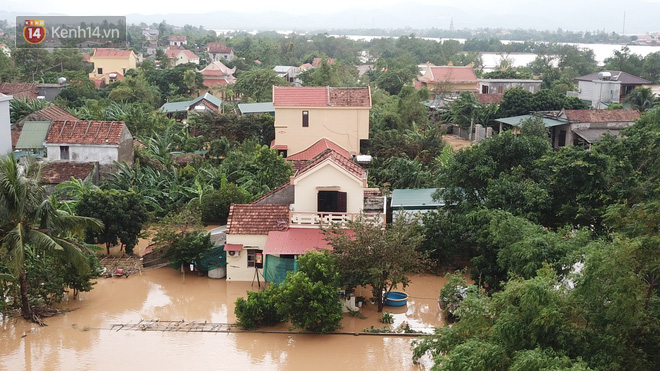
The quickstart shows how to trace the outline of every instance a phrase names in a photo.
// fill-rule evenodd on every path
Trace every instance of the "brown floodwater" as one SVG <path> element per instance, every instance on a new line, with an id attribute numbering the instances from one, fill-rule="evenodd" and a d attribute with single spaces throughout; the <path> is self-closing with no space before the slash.
<path id="1" fill-rule="evenodd" d="M 248 282 L 228 282 L 224 279 L 216 280 L 189 274 L 183 279 L 180 273 L 170 268 L 162 268 L 123 278 L 100 278 L 91 292 L 80 294 L 77 300 L 71 298 L 61 306 L 72 311 L 45 320 L 48 326 L 43 327 L 15 318 L 1 318 L 0 370 L 182 370 L 186 369 L 215 370 L 334 370 L 342 368 L 383 370 L 423 370 L 426 366 L 412 364 L 411 337 L 289 334 L 118 331 L 110 330 L 112 324 L 137 322 L 144 320 L 213 322 L 218 323 L 235 323 L 233 303 L 239 297 L 246 297 L 246 291 L 257 289 Z M 436 326 L 444 326 L 436 301 L 444 281 L 443 277 L 423 275 L 412 277 L 412 284 L 406 290 L 410 297 L 406 307 L 385 307 L 395 318 L 395 327 L 405 321 L 415 330 L 431 331 Z M 345 314 L 340 332 L 355 332 L 371 326 L 382 327 L 374 305 L 368 304 L 361 311 L 367 318 L 361 319 Z M 358 288 L 357 295 L 370 296 L 368 289 Z M 286 330 L 288 326 L 282 325 L 275 329 Z"/>

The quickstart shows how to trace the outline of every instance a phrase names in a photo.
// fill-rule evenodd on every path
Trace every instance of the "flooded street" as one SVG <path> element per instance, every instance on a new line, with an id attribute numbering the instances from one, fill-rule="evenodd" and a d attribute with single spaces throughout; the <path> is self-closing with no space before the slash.
<path id="1" fill-rule="evenodd" d="M 61 306 L 73 311 L 45 320 L 47 327 L 40 327 L 15 318 L 3 318 L 0 347 L 0 370 L 101 370 L 174 369 L 229 370 L 238 369 L 261 370 L 335 370 L 340 368 L 367 369 L 420 370 L 425 367 L 411 363 L 411 337 L 282 334 L 121 331 L 109 330 L 113 324 L 136 323 L 141 320 L 188 321 L 223 323 L 235 323 L 233 302 L 239 297 L 246 297 L 246 291 L 251 289 L 251 282 L 230 282 L 187 274 L 183 280 L 180 273 L 170 268 L 162 268 L 123 278 L 100 278 L 91 292 L 81 293 L 79 299 L 66 302 Z M 407 307 L 385 307 L 385 311 L 395 314 L 394 328 L 405 321 L 414 329 L 430 331 L 434 326 L 443 326 L 442 317 L 436 302 L 445 278 L 426 275 L 412 277 L 412 285 L 405 291 L 410 295 Z M 345 313 L 340 332 L 360 332 L 369 326 L 382 327 L 374 305 L 368 304 L 361 310 L 367 319 L 358 319 Z M 358 289 L 357 295 L 371 296 L 366 289 Z M 275 329 L 286 330 L 288 326 L 282 325 Z"/>

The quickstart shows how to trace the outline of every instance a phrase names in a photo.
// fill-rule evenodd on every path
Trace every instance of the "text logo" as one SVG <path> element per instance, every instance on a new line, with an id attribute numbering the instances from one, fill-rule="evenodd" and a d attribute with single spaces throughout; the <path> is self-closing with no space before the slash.
<path id="1" fill-rule="evenodd" d="M 26 41 L 31 44 L 38 44 L 42 42 L 46 37 L 45 20 L 24 20 L 23 36 Z"/>

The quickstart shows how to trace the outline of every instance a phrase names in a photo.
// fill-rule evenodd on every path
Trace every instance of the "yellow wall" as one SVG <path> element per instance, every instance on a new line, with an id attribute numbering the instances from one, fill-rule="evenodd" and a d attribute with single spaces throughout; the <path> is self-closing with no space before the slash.
<path id="1" fill-rule="evenodd" d="M 295 189 L 294 212 L 316 212 L 318 205 L 317 203 L 318 187 L 324 187 L 319 190 L 327 190 L 331 187 L 338 187 L 338 191 L 347 193 L 347 213 L 357 213 L 361 212 L 364 206 L 364 183 L 356 178 L 348 174 L 332 162 L 328 161 L 316 166 L 321 166 L 294 179 Z"/>
<path id="2" fill-rule="evenodd" d="M 240 251 L 239 256 L 231 256 L 227 255 L 227 281 L 252 281 L 254 277 L 255 267 L 247 267 L 247 252 L 245 248 Z M 241 244 L 245 246 L 257 246 L 259 250 L 263 250 L 268 235 L 236 235 L 228 234 L 226 244 Z M 263 269 L 260 269 L 260 274 L 263 274 Z M 262 275 L 259 279 L 263 279 Z"/>
<path id="3" fill-rule="evenodd" d="M 473 91 L 478 91 L 479 85 L 477 81 L 473 83 L 446 83 L 438 82 L 440 83 L 432 82 L 427 83 L 427 88 L 432 91 L 433 91 L 437 88 L 442 91 L 450 92 Z"/>
<path id="4" fill-rule="evenodd" d="M 111 72 L 117 72 L 125 75 L 124 69 L 128 70 L 136 68 L 137 64 L 137 58 L 135 54 L 131 52 L 128 58 L 106 57 L 90 57 L 90 61 L 94 63 L 94 70 L 90 73 L 90 77 L 94 77 L 98 75 L 98 68 L 102 68 L 103 74 L 107 74 Z"/>
<path id="5" fill-rule="evenodd" d="M 305 108 L 275 107 L 275 145 L 288 145 L 288 154 L 291 155 L 304 150 L 322 138 L 327 138 L 351 153 L 359 154 L 360 148 L 360 139 L 369 139 L 369 108 L 344 108 Z M 302 127 L 302 114 L 305 110 L 309 112 L 309 127 Z"/>

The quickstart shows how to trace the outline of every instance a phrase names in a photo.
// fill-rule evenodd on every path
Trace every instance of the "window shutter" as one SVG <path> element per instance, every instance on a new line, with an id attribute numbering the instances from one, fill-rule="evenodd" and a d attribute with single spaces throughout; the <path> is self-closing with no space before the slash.
<path id="1" fill-rule="evenodd" d="M 347 193 L 345 192 L 338 192 L 337 208 L 337 212 L 343 212 L 343 213 L 347 212 Z"/>

